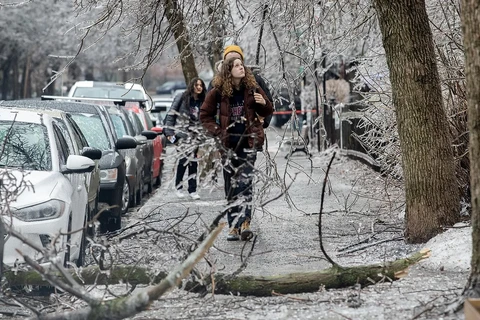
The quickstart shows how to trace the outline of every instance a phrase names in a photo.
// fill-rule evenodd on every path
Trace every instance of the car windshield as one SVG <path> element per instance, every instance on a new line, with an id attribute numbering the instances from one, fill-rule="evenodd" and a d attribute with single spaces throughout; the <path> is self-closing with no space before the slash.
<path id="1" fill-rule="evenodd" d="M 89 145 L 89 146 L 103 150 L 108 150 L 113 149 L 111 145 L 104 127 L 101 120 L 98 115 L 90 114 L 73 114 L 72 117 L 79 127 L 84 135 Z"/>
<path id="2" fill-rule="evenodd" d="M 0 139 L 2 146 L 0 153 L 0 167 L 9 167 L 22 168 L 26 170 L 47 171 L 52 171 L 51 156 L 47 129 L 44 125 L 38 124 L 19 122 L 0 121 Z"/>
<path id="3" fill-rule="evenodd" d="M 130 99 L 141 100 L 145 99 L 143 92 L 139 90 L 128 89 L 115 87 L 79 87 L 74 90 L 73 97 L 94 98 L 98 98 L 121 99 Z"/>
<path id="4" fill-rule="evenodd" d="M 111 119 L 113 123 L 114 127 L 115 130 L 118 138 L 120 138 L 126 135 L 128 135 L 126 127 L 126 124 L 125 124 L 123 119 L 119 115 L 115 114 L 110 114 Z"/>

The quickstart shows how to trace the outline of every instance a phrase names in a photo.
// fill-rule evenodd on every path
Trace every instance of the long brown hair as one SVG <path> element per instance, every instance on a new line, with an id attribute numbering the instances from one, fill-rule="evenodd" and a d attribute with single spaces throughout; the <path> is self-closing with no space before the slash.
<path id="1" fill-rule="evenodd" d="M 232 97 L 233 93 L 233 89 L 234 85 L 233 82 L 232 71 L 235 60 L 239 59 L 243 62 L 240 58 L 234 57 L 224 61 L 221 71 L 216 75 L 212 81 L 213 87 L 219 90 L 222 96 Z M 247 90 L 254 89 L 258 86 L 257 85 L 255 78 L 251 70 L 244 66 L 245 72 L 245 77 L 241 79 L 240 87 Z"/>

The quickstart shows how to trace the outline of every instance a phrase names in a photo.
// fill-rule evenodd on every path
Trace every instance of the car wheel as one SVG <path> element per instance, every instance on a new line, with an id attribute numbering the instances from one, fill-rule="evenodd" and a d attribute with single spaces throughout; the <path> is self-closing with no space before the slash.
<path id="1" fill-rule="evenodd" d="M 164 162 L 162 161 L 161 163 L 159 175 L 157 178 L 156 185 L 157 187 L 161 187 L 162 183 L 163 172 Z"/>
<path id="2" fill-rule="evenodd" d="M 157 177 L 155 181 L 155 187 L 157 187 L 157 188 L 161 186 L 162 169 L 163 166 L 161 166 L 159 175 Z"/>
<path id="3" fill-rule="evenodd" d="M 123 196 L 123 188 L 121 189 L 116 189 L 108 205 L 113 206 L 113 207 L 104 212 L 100 217 L 101 228 L 102 232 L 111 231 L 115 231 L 121 229 L 122 206 Z"/>
<path id="4" fill-rule="evenodd" d="M 143 196 L 144 185 L 143 182 L 143 173 L 140 179 L 140 184 L 136 194 L 136 205 L 141 205 L 141 203 Z"/>
<path id="5" fill-rule="evenodd" d="M 151 178 L 149 182 L 147 184 L 147 193 L 150 194 L 153 192 L 153 178 Z"/>
<path id="6" fill-rule="evenodd" d="M 129 206 L 130 194 L 130 188 L 127 179 L 125 179 L 123 188 L 122 192 L 121 211 L 122 214 L 126 214 L 128 210 Z"/>

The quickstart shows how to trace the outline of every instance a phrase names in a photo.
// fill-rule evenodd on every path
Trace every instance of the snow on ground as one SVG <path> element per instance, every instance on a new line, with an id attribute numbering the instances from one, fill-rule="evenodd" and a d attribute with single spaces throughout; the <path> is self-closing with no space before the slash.
<path id="1" fill-rule="evenodd" d="M 442 269 L 446 271 L 463 272 L 469 272 L 471 259 L 472 248 L 471 233 L 471 227 L 463 223 L 458 223 L 453 227 L 433 238 L 425 244 L 425 248 L 431 249 L 431 256 L 421 262 L 421 266 L 434 270 L 438 270 Z"/>

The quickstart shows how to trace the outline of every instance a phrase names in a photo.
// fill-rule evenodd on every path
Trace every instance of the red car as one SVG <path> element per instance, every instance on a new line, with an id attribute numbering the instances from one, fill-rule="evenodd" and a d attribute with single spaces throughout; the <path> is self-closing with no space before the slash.
<path id="1" fill-rule="evenodd" d="M 148 184 L 148 192 L 150 193 L 153 189 L 153 184 L 157 186 L 161 185 L 162 167 L 162 162 L 161 157 L 163 149 L 161 138 L 161 130 L 159 133 L 158 129 L 154 125 L 150 117 L 140 105 L 138 102 L 125 102 L 125 109 L 131 111 L 135 112 L 138 116 L 142 123 L 144 130 L 151 130 L 155 131 L 160 134 L 154 139 L 149 141 L 153 146 L 152 173 L 147 175 L 152 177 L 150 182 Z"/>

